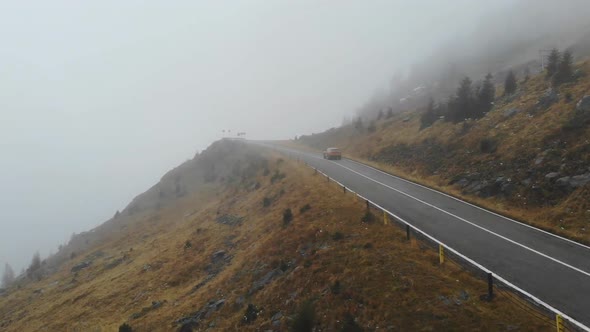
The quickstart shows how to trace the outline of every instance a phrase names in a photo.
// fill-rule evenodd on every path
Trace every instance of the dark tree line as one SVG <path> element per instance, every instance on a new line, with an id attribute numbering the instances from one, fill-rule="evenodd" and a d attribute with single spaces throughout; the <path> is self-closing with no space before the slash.
<path id="1" fill-rule="evenodd" d="M 504 84 L 504 95 L 510 95 L 516 92 L 517 88 L 517 81 L 514 72 L 510 70 L 507 75 Z"/>
<path id="2" fill-rule="evenodd" d="M 557 48 L 551 49 L 551 51 L 547 59 L 546 74 L 545 78 L 553 83 L 553 85 L 557 86 L 563 83 L 569 82 L 573 80 L 573 56 L 570 50 L 565 50 L 562 55 Z"/>
<path id="3" fill-rule="evenodd" d="M 446 109 L 445 119 L 456 123 L 464 120 L 468 118 L 475 119 L 481 118 L 492 109 L 495 96 L 495 87 L 492 80 L 493 78 L 491 74 L 488 74 L 480 85 L 475 86 L 469 77 L 465 77 L 460 84 L 455 95 L 451 96 L 448 101 Z"/>
<path id="4" fill-rule="evenodd" d="M 0 286 L 8 288 L 14 281 L 15 279 L 15 275 L 13 270 L 11 266 L 7 263 L 5 265 L 4 272 L 2 277 L 2 281 L 0 285 Z"/>

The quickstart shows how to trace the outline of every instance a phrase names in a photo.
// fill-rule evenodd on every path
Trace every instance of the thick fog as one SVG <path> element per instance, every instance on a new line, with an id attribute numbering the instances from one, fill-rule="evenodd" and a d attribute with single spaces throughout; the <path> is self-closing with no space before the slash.
<path id="1" fill-rule="evenodd" d="M 3 1 L 0 16 L 0 184 L 0 266 L 8 261 L 17 271 L 26 266 L 37 249 L 45 257 L 74 232 L 86 231 L 107 219 L 155 182 L 166 172 L 222 136 L 222 130 L 246 132 L 249 139 L 289 138 L 339 125 L 343 117 L 354 113 L 377 89 L 387 89 L 394 73 L 406 73 L 412 64 L 437 57 L 435 53 L 458 40 L 477 38 L 478 52 L 488 46 L 486 33 L 473 35 L 487 24 L 504 25 L 502 21 L 485 20 L 509 11 L 513 17 L 539 20 L 553 11 L 526 11 L 527 6 L 551 6 L 540 1 L 499 0 L 488 2 L 467 0 L 379 1 L 101 1 L 97 2 L 51 1 L 25 2 Z M 492 41 L 497 45 L 525 35 L 523 31 L 510 31 Z M 558 1 L 560 6 L 586 6 L 582 1 Z M 522 29 L 529 33 L 542 24 L 525 24 Z M 516 7 L 522 14 L 511 12 Z"/>

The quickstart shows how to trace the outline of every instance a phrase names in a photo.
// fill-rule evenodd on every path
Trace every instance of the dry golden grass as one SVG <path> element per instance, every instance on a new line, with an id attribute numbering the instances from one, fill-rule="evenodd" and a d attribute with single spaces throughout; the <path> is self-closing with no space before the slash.
<path id="1" fill-rule="evenodd" d="M 5 331 L 116 331 L 120 324 L 127 321 L 136 331 L 168 331 L 178 329 L 175 320 L 197 311 L 211 300 L 226 299 L 225 305 L 204 320 L 197 330 L 206 330 L 210 325 L 213 330 L 234 331 L 286 330 L 303 301 L 314 300 L 318 331 L 339 331 L 346 313 L 353 315 L 366 330 L 445 331 L 454 330 L 489 331 L 513 328 L 529 331 L 550 330 L 552 326 L 530 315 L 530 305 L 501 296 L 491 302 L 481 301 L 478 297 L 486 292 L 486 283 L 451 263 L 440 266 L 435 250 L 417 241 L 406 242 L 404 232 L 390 225 L 383 225 L 380 219 L 370 224 L 360 223 L 364 204 L 303 165 L 292 161 L 277 162 L 276 156 L 270 164 L 271 170 L 278 169 L 287 176 L 271 185 L 270 176 L 256 175 L 261 187 L 256 190 L 234 186 L 211 190 L 186 198 L 154 214 L 138 216 L 125 235 L 88 252 L 86 256 L 100 250 L 106 254 L 74 277 L 69 268 L 85 259 L 82 254 L 53 276 L 39 282 L 30 283 L 0 299 L 0 321 L 9 322 Z M 217 276 L 196 291 L 191 290 L 207 276 L 212 254 L 223 249 L 232 259 Z M 259 291 L 249 294 L 252 283 L 268 272 L 283 265 L 284 273 Z M 250 324 L 241 323 L 248 302 L 262 309 L 258 318 Z M 240 225 L 232 226 L 216 223 L 216 218 L 224 213 L 246 217 Z M 129 316 L 151 306 L 152 301 L 162 301 L 163 305 L 136 319 Z M 289 225 L 283 225 L 282 214 L 285 208 L 292 208 L 294 219 Z M 279 310 L 284 316 L 278 326 L 273 326 L 270 317 Z M 125 257 L 123 263 L 111 269 L 103 268 L 106 263 Z M 263 197 L 274 198 L 270 207 L 262 207 Z M 299 210 L 309 203 L 312 208 L 304 213 Z M 341 285 L 338 292 L 332 291 L 337 280 Z M 188 239 L 193 244 L 190 249 L 183 248 Z M 464 291 L 469 297 L 456 303 Z M 34 294 L 35 289 L 44 289 L 41 294 Z M 243 296 L 243 303 L 236 302 Z"/>

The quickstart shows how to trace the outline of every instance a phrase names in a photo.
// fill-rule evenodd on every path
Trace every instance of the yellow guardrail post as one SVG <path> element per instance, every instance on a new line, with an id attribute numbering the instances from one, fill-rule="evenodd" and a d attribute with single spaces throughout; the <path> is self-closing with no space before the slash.
<path id="1" fill-rule="evenodd" d="M 439 244 L 439 261 L 441 265 L 444 263 L 445 259 L 444 246 L 441 244 Z"/>
<path id="2" fill-rule="evenodd" d="M 560 314 L 556 314 L 556 326 L 557 332 L 565 332 L 565 326 L 564 328 L 563 318 Z"/>
<path id="3" fill-rule="evenodd" d="M 383 214 L 384 225 L 387 225 L 388 221 L 387 214 L 385 210 L 384 209 Z"/>

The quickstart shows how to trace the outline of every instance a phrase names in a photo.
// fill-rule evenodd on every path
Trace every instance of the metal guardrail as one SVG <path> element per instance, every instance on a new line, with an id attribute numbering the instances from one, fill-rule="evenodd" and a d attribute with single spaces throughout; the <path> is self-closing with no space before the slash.
<path id="1" fill-rule="evenodd" d="M 518 301 L 513 298 L 496 283 L 493 281 L 498 281 L 505 287 L 517 292 L 519 296 L 531 303 L 538 309 L 543 309 L 546 314 L 550 313 L 555 319 L 543 316 L 538 313 L 526 308 L 524 304 L 520 304 L 522 309 L 527 311 L 532 315 L 554 326 L 558 332 L 571 331 L 585 331 L 590 332 L 590 328 L 524 290 L 505 279 L 496 273 L 473 260 L 439 240 L 418 228 L 394 213 L 384 208 L 358 193 L 348 188 L 338 181 L 331 178 L 323 172 L 303 161 L 305 165 L 313 169 L 327 178 L 329 183 L 330 180 L 342 187 L 344 192 L 348 191 L 367 203 L 367 208 L 372 206 L 384 212 L 384 221 L 387 214 L 400 224 L 406 226 L 406 234 L 409 240 L 411 230 L 438 246 L 439 254 L 439 260 L 442 265 L 449 256 L 459 258 L 462 262 L 466 262 L 478 270 L 483 272 L 487 275 L 488 283 L 488 296 L 490 301 L 494 296 L 494 288 L 518 305 Z M 462 268 L 464 267 L 457 262 L 453 262 Z"/>

